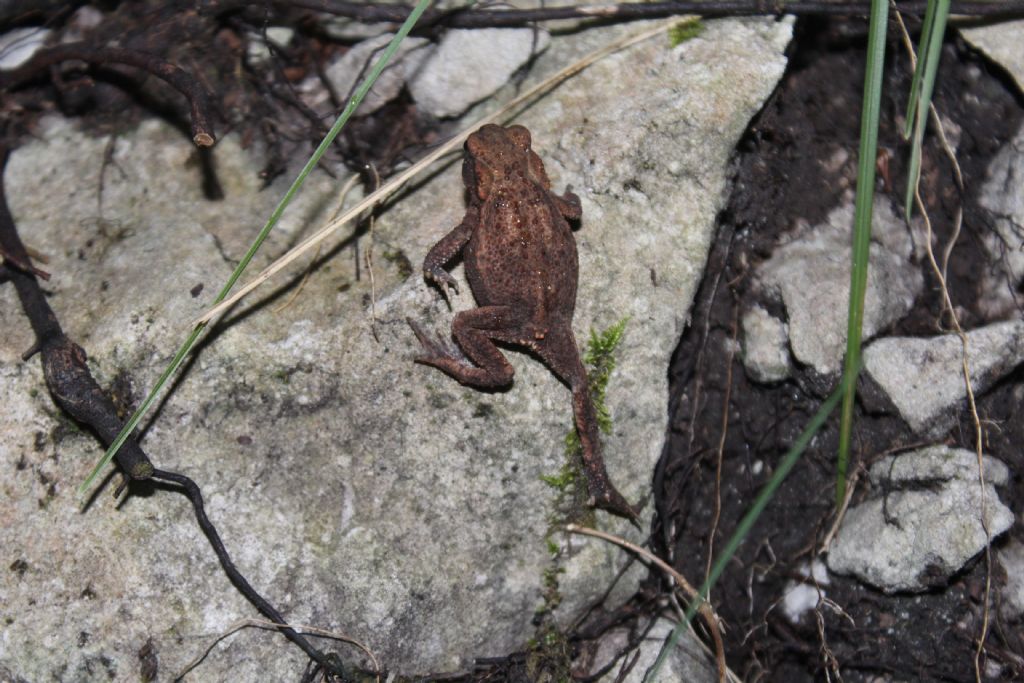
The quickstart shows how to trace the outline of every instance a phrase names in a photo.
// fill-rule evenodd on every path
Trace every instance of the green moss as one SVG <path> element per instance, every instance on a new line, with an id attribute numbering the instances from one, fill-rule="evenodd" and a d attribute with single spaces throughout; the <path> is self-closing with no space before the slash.
<path id="1" fill-rule="evenodd" d="M 564 463 L 558 474 L 552 475 L 541 475 L 541 479 L 544 483 L 560 492 L 565 492 L 577 480 L 580 473 L 577 465 L 570 462 Z M 571 434 L 575 435 L 575 431 Z"/>
<path id="2" fill-rule="evenodd" d="M 414 271 L 411 261 L 401 249 L 396 249 L 383 252 L 383 258 L 390 263 L 396 266 L 400 277 L 404 280 L 410 277 Z"/>
<path id="3" fill-rule="evenodd" d="M 526 659 L 526 679 L 537 683 L 566 683 L 572 680 L 571 673 L 571 647 L 567 636 L 554 626 L 550 625 L 540 631 L 536 637 L 530 641 L 530 647 Z"/>
<path id="4" fill-rule="evenodd" d="M 669 29 L 668 33 L 670 45 L 673 48 L 701 34 L 704 30 L 704 25 L 699 18 L 693 18 L 688 20 L 680 22 L 674 25 Z"/>
<path id="5" fill-rule="evenodd" d="M 606 404 L 606 393 L 611 374 L 616 366 L 615 353 L 623 338 L 628 318 L 624 318 L 600 334 L 591 329 L 591 335 L 584 358 L 588 371 L 591 395 L 597 414 L 599 426 L 603 433 L 611 434 L 612 420 Z"/>
<path id="6" fill-rule="evenodd" d="M 593 523 L 593 511 L 584 504 L 587 493 L 582 470 L 582 447 L 577 430 L 573 427 L 565 436 L 565 461 L 558 473 L 540 476 L 543 482 L 558 492 L 558 497 L 555 503 L 555 513 L 551 521 L 551 528 L 570 522 L 585 525 Z M 609 381 L 616 364 L 615 354 L 623 339 L 628 317 L 601 332 L 592 330 L 583 355 L 583 360 L 587 366 L 590 392 L 594 405 L 600 430 L 608 435 L 612 428 L 612 419 L 606 404 L 606 394 Z"/>

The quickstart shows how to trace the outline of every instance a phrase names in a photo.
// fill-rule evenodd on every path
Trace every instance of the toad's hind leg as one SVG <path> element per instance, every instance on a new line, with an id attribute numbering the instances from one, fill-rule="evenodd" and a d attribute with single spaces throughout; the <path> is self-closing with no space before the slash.
<path id="1" fill-rule="evenodd" d="M 477 388 L 490 389 L 506 387 L 513 381 L 514 369 L 494 343 L 493 338 L 518 337 L 519 322 L 508 306 L 486 306 L 457 313 L 453 321 L 452 335 L 470 362 L 458 357 L 450 350 L 429 339 L 415 323 L 409 321 L 424 350 L 424 354 L 414 359 L 420 363 L 436 367 L 463 384 Z"/>
<path id="2" fill-rule="evenodd" d="M 615 488 L 607 473 L 601 451 L 597 413 L 591 397 L 587 375 L 571 331 L 567 326 L 562 330 L 552 329 L 537 346 L 538 353 L 555 375 L 570 387 L 572 392 L 574 416 L 582 448 L 582 459 L 592 506 L 635 521 L 638 517 L 637 512 Z"/>

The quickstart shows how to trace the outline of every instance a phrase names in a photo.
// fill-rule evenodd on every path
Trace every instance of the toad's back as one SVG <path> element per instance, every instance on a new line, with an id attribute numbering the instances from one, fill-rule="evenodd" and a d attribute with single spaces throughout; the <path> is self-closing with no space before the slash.
<path id="1" fill-rule="evenodd" d="M 578 264 L 575 242 L 569 226 L 550 197 L 548 191 L 526 178 L 521 176 L 506 178 L 480 206 L 479 224 L 466 247 L 465 258 L 467 277 L 476 299 L 482 305 L 512 305 L 528 318 L 544 315 L 565 320 L 571 318 L 575 304 Z"/>

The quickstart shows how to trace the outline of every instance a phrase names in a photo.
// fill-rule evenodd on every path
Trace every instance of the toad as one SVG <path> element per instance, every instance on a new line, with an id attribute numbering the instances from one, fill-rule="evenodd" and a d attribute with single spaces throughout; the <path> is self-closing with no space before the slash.
<path id="1" fill-rule="evenodd" d="M 452 336 L 466 358 L 445 344 L 428 337 L 415 322 L 409 321 L 424 351 L 415 361 L 440 369 L 464 385 L 482 389 L 502 389 L 512 384 L 514 370 L 495 342 L 527 347 L 572 391 L 574 416 L 582 447 L 582 459 L 588 487 L 590 505 L 633 520 L 638 516 L 610 481 L 601 454 L 597 416 L 572 328 L 578 277 L 578 259 L 574 237 L 567 221 L 582 218 L 580 199 L 568 189 L 562 196 L 554 193 L 540 157 L 531 149 L 531 133 L 520 124 L 507 127 L 487 124 L 467 138 L 462 174 L 468 193 L 468 206 L 462 222 L 430 249 L 423 264 L 424 277 L 448 298 L 448 288 L 458 292 L 457 282 L 443 267 L 461 252 L 466 275 L 479 308 L 460 312 L 453 319 Z"/>

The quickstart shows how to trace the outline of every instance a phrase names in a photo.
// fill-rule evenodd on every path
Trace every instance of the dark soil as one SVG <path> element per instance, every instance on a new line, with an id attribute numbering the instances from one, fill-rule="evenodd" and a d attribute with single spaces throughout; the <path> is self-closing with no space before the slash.
<path id="1" fill-rule="evenodd" d="M 822 401 L 804 388 L 817 385 L 799 369 L 797 379 L 768 387 L 751 382 L 729 350 L 740 312 L 759 298 L 749 275 L 798 219 L 818 223 L 855 181 L 865 49 L 864 24 L 808 21 L 799 23 L 787 75 L 742 142 L 736 183 L 693 315 L 671 365 L 671 432 L 655 484 L 660 520 L 655 529 L 656 544 L 694 584 L 705 575 L 712 527 L 716 553 Z M 825 426 L 770 504 L 713 590 L 713 603 L 729 628 L 725 638 L 730 667 L 745 680 L 792 682 L 826 680 L 826 667 L 847 681 L 872 681 L 881 673 L 913 681 L 974 681 L 974 644 L 980 632 L 986 569 L 984 558 L 972 562 L 947 586 L 922 595 L 887 596 L 848 578 L 832 576 L 826 594 L 848 617 L 826 608 L 794 625 L 777 606 L 785 587 L 814 556 L 833 521 L 838 415 Z M 978 307 L 981 274 L 991 263 L 978 238 L 990 225 L 974 199 L 990 159 L 1021 125 L 1024 102 L 1008 80 L 957 39 L 947 42 L 935 102 L 941 114 L 962 129 L 957 156 L 966 182 L 963 198 L 957 190 L 950 167 L 934 137 L 927 138 L 921 189 L 940 245 L 950 236 L 957 203 L 965 207 L 964 225 L 950 263 L 949 289 L 965 330 L 987 322 Z M 1024 498 L 1021 411 L 1023 374 L 1019 372 L 978 400 L 987 451 L 1011 467 L 1011 483 L 1000 495 L 1012 507 Z M 895 127 L 905 111 L 911 70 L 902 50 L 888 52 L 879 147 L 888 159 L 888 181 L 880 177 L 877 190 L 902 205 L 908 150 Z M 919 444 L 901 419 L 857 411 L 852 468 L 867 465 L 885 453 Z M 1021 680 L 1024 645 L 1019 626 L 994 622 L 983 659 L 1002 673 L 992 680 Z M 928 263 L 920 263 L 927 285 L 914 310 L 890 332 L 914 336 L 937 333 L 941 300 Z M 946 442 L 973 450 L 973 425 L 965 414 Z M 849 159 L 837 169 L 826 163 L 844 149 Z M 729 420 L 719 459 L 725 401 Z M 993 584 L 996 604 L 1002 579 L 996 567 Z"/>

